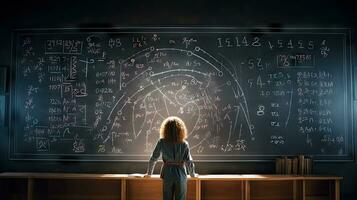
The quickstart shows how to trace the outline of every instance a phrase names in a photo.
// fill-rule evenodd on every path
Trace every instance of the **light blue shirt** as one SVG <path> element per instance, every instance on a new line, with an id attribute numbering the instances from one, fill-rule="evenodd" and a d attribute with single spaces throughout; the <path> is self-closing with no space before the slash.
<path id="1" fill-rule="evenodd" d="M 163 139 L 159 139 L 151 156 L 149 161 L 147 174 L 150 175 L 153 173 L 153 170 L 157 161 L 161 155 L 164 162 L 171 162 L 178 163 L 183 162 L 185 163 L 184 167 L 172 166 L 168 165 L 161 169 L 165 177 L 169 176 L 175 178 L 186 179 L 188 173 L 191 177 L 195 177 L 195 172 L 194 165 L 192 157 L 190 153 L 189 145 L 187 141 L 179 144 L 175 144 L 167 142 Z"/>

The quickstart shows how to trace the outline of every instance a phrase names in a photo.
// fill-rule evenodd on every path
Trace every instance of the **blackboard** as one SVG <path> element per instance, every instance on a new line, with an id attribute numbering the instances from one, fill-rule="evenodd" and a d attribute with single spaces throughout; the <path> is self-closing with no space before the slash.
<path id="1" fill-rule="evenodd" d="M 318 160 L 351 160 L 353 155 L 351 101 L 352 97 L 350 29 L 273 29 L 255 28 L 249 29 L 227 28 L 133 28 L 83 29 L 50 29 L 14 30 L 12 42 L 12 67 L 9 159 L 124 161 L 147 160 L 159 137 L 158 129 L 163 119 L 173 115 L 181 117 L 186 123 L 188 130 L 188 140 L 194 160 L 209 161 L 265 160 L 281 155 L 309 154 Z"/>

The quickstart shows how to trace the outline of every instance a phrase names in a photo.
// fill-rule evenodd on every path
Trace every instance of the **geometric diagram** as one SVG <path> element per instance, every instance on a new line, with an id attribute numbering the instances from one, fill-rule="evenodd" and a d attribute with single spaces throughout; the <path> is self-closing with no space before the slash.
<path id="1" fill-rule="evenodd" d="M 134 148 L 143 154 L 151 153 L 158 138 L 159 127 L 162 121 L 169 116 L 178 116 L 185 121 L 188 131 L 188 139 L 193 155 L 207 155 L 211 153 L 226 155 L 233 155 L 246 150 L 246 140 L 254 138 L 254 127 L 251 123 L 246 98 L 238 79 L 237 74 L 234 68 L 230 68 L 197 45 L 193 50 L 170 48 L 156 48 L 152 46 L 141 51 L 125 59 L 120 61 L 121 86 L 115 95 L 117 99 L 115 104 L 109 112 L 97 117 L 95 125 L 97 136 L 105 147 L 124 154 L 128 153 L 127 149 Z"/>

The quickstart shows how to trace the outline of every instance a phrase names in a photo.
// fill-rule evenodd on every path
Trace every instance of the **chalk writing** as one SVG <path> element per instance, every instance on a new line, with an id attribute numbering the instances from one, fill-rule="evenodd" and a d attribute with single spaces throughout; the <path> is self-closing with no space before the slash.
<path id="1" fill-rule="evenodd" d="M 47 32 L 19 34 L 13 42 L 16 49 L 15 58 L 17 62 L 15 76 L 16 84 L 12 94 L 15 99 L 13 124 L 15 153 L 52 159 L 51 155 L 86 156 L 90 159 L 106 159 L 125 160 L 146 159 L 152 151 L 159 136 L 158 132 L 162 121 L 169 116 L 179 116 L 187 123 L 188 139 L 194 157 L 203 160 L 233 160 L 248 156 L 267 157 L 280 154 L 297 154 L 305 151 L 313 155 L 347 155 L 349 142 L 343 122 L 349 120 L 346 109 L 348 104 L 343 94 L 348 80 L 344 75 L 346 61 L 342 56 L 346 50 L 341 40 L 342 34 L 326 34 L 313 31 L 267 32 L 259 35 L 247 32 L 200 32 L 122 32 L 82 32 L 66 34 L 64 30 L 54 35 Z"/>

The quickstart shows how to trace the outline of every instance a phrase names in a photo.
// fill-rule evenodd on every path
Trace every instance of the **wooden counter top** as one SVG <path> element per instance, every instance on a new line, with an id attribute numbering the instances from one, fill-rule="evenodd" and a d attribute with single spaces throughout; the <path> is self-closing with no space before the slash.
<path id="1" fill-rule="evenodd" d="M 139 177 L 144 174 L 97 174 L 75 173 L 36 173 L 14 172 L 5 172 L 0 174 L 0 178 L 40 178 L 44 179 L 49 178 L 54 179 L 52 178 L 59 179 L 160 179 L 159 175 L 155 174 L 151 178 L 147 178 Z M 312 175 L 306 175 L 302 176 L 298 175 L 280 175 L 258 174 L 218 174 L 216 175 L 200 175 L 195 178 L 190 178 L 188 179 L 211 180 L 340 180 L 343 178 L 338 176 Z"/>
<path id="2" fill-rule="evenodd" d="M 25 199 L 29 200 L 46 199 L 90 199 L 97 200 L 101 199 L 116 200 L 142 199 L 149 200 L 158 200 L 162 199 L 162 186 L 161 179 L 157 173 L 150 178 L 144 178 L 142 174 L 98 174 L 76 173 L 47 173 L 5 172 L 0 174 L 0 199 Z M 303 176 L 295 175 L 244 174 L 202 174 L 195 178 L 188 178 L 187 187 L 187 200 L 194 200 L 227 199 L 250 200 L 256 200 L 267 199 L 271 200 L 282 199 L 294 199 L 298 200 L 309 199 L 329 199 L 340 200 L 340 184 L 342 177 L 321 175 L 307 175 Z"/>

